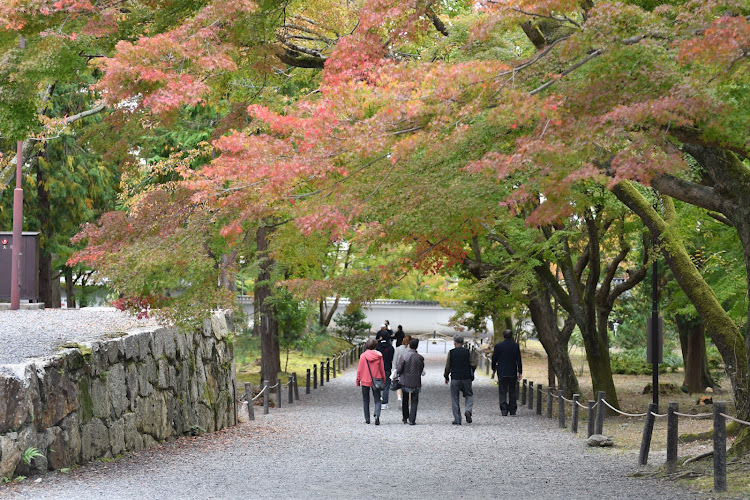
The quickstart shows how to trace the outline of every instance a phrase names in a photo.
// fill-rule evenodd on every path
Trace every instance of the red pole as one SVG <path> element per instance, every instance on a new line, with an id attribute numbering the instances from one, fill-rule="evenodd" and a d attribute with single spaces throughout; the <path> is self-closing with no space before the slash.
<path id="1" fill-rule="evenodd" d="M 20 277 L 22 238 L 23 204 L 22 173 L 22 168 L 23 160 L 22 156 L 23 142 L 18 140 L 17 145 L 17 158 L 16 187 L 14 191 L 13 216 L 13 240 L 11 268 L 11 309 L 16 310 L 20 309 Z M 20 49 L 25 49 L 25 39 L 21 36 L 20 45 Z"/>

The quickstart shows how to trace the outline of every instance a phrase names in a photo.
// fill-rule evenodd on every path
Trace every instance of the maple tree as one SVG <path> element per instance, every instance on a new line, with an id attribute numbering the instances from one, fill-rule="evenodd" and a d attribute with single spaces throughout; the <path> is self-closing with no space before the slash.
<path id="1" fill-rule="evenodd" d="M 597 2 L 565 0 L 496 0 L 479 4 L 477 11 L 459 3 L 454 16 L 435 2 L 412 3 L 380 0 L 340 9 L 336 19 L 323 19 L 310 7 L 292 23 L 278 17 L 279 37 L 246 43 L 233 29 L 235 18 L 252 20 L 252 6 L 244 3 L 208 4 L 149 37 L 118 43 L 116 52 L 101 65 L 106 74 L 98 87 L 110 103 L 137 100 L 136 117 L 146 124 L 168 119 L 182 106 L 203 104 L 225 94 L 232 81 L 245 81 L 247 63 L 270 69 L 269 59 L 322 70 L 314 93 L 247 106 L 242 125 L 213 141 L 214 157 L 197 166 L 181 158 L 167 163 L 180 180 L 139 193 L 129 204 L 130 213 L 107 216 L 99 227 L 87 229 L 90 246 L 80 257 L 97 263 L 110 259 L 110 273 L 123 267 L 107 255 L 189 241 L 187 227 L 212 235 L 196 246 L 212 250 L 188 281 L 207 285 L 218 271 L 216 263 L 258 228 L 289 220 L 302 235 L 323 234 L 335 241 L 351 239 L 369 251 L 408 242 L 413 250 L 399 262 L 325 281 L 288 283 L 294 289 L 319 299 L 335 290 L 366 296 L 410 267 L 432 272 L 464 263 L 475 237 L 489 235 L 500 212 L 522 214 L 530 225 L 553 229 L 570 220 L 589 228 L 577 252 L 590 248 L 585 267 L 589 301 L 574 301 L 568 313 L 582 327 L 589 326 L 590 339 L 604 335 L 593 291 L 609 275 L 593 255 L 600 250 L 597 204 L 592 202 L 591 184 L 606 186 L 661 240 L 660 251 L 706 323 L 728 369 L 739 416 L 749 417 L 748 355 L 750 346 L 669 230 L 671 197 L 710 210 L 735 228 L 750 270 L 750 205 L 747 201 L 748 43 L 748 7 L 738 0 Z M 562 290 L 547 279 L 541 293 L 552 293 L 561 303 L 583 285 L 574 275 Z M 606 341 L 586 347 L 607 378 Z M 663 215 L 651 209 L 651 201 L 634 182 L 659 190 Z M 700 166 L 700 181 L 685 177 L 687 154 Z M 304 9 L 304 1 L 275 10 L 258 6 L 266 14 Z M 192 47 L 172 60 L 169 45 Z M 170 258 L 196 254 L 186 244 Z M 142 273 L 136 251 L 127 265 Z M 177 214 L 157 212 L 167 202 Z M 64 8 L 86 9 L 84 4 L 72 3 Z M 391 201 L 396 192 L 401 202 L 397 207 Z"/>

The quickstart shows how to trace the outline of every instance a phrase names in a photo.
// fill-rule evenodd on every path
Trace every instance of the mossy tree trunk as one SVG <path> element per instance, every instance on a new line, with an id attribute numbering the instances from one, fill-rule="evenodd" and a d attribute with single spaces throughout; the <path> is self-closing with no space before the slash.
<path id="1" fill-rule="evenodd" d="M 667 221 L 674 221 L 675 215 L 673 203 L 669 197 L 663 197 L 665 218 L 663 218 L 654 210 L 644 196 L 628 181 L 623 181 L 613 187 L 614 194 L 635 213 L 640 217 L 660 243 L 662 253 L 680 286 L 698 311 L 706 326 L 706 330 L 722 356 L 727 374 L 732 386 L 732 390 L 739 418 L 747 419 L 748 399 L 748 361 L 744 338 L 737 326 L 721 305 L 712 289 L 705 281 L 695 266 L 675 231 L 668 226 Z"/>

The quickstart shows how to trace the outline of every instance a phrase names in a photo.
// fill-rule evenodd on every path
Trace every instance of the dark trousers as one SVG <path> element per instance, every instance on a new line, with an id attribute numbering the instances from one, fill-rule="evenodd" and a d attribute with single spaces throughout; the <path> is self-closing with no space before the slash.
<path id="1" fill-rule="evenodd" d="M 409 392 L 404 388 L 402 403 L 402 413 L 403 419 L 407 419 L 411 424 L 415 423 L 417 411 L 419 396 L 419 391 Z"/>
<path id="2" fill-rule="evenodd" d="M 516 414 L 517 408 L 517 396 L 516 392 L 517 388 L 516 377 L 499 377 L 499 403 L 501 411 L 504 415 L 508 413 L 512 414 Z"/>
<path id="3" fill-rule="evenodd" d="M 460 400 L 459 396 L 462 392 L 465 399 L 465 408 L 470 414 L 473 409 L 473 396 L 472 383 L 471 379 L 462 379 L 460 380 L 450 380 L 450 389 L 454 422 L 461 423 Z"/>
<path id="4" fill-rule="evenodd" d="M 391 380 L 388 376 L 385 380 L 385 387 L 382 392 L 381 399 L 383 404 L 388 404 L 389 399 L 389 395 L 391 384 Z"/>
<path id="5" fill-rule="evenodd" d="M 374 415 L 375 417 L 379 417 L 381 412 L 381 391 L 375 389 L 367 386 L 362 385 L 363 407 L 364 411 L 365 421 L 369 423 L 370 421 L 370 391 L 372 388 L 373 398 L 375 402 Z"/>

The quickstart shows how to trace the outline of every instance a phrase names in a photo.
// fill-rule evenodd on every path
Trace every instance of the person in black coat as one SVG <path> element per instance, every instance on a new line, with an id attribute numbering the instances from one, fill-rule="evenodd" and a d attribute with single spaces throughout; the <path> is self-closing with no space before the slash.
<path id="1" fill-rule="evenodd" d="M 516 382 L 522 378 L 522 363 L 520 349 L 517 343 L 513 341 L 513 332 L 507 328 L 503 333 L 504 340 L 495 345 L 492 360 L 492 371 L 497 373 L 499 388 L 499 405 L 503 416 L 511 415 L 515 415 L 517 410 L 517 405 Z"/>
<path id="2" fill-rule="evenodd" d="M 453 425 L 461 425 L 461 419 L 459 393 L 463 393 L 465 400 L 465 416 L 467 424 L 472 422 L 473 397 L 472 381 L 477 364 L 476 359 L 468 348 L 464 347 L 464 337 L 457 334 L 454 338 L 454 348 L 448 353 L 444 373 L 445 383 L 450 384 L 450 388 L 453 416 Z"/>
<path id="3" fill-rule="evenodd" d="M 403 344 L 403 340 L 405 337 L 405 333 L 403 330 L 402 325 L 398 325 L 397 331 L 396 331 L 394 335 L 395 343 L 395 348 L 399 348 L 397 347 Z"/>
<path id="4" fill-rule="evenodd" d="M 392 365 L 395 351 L 390 342 L 384 339 L 380 339 L 376 348 L 383 356 L 383 360 L 386 377 L 385 382 L 385 387 L 381 393 L 382 409 L 388 409 L 389 393 L 390 393 Z"/>

